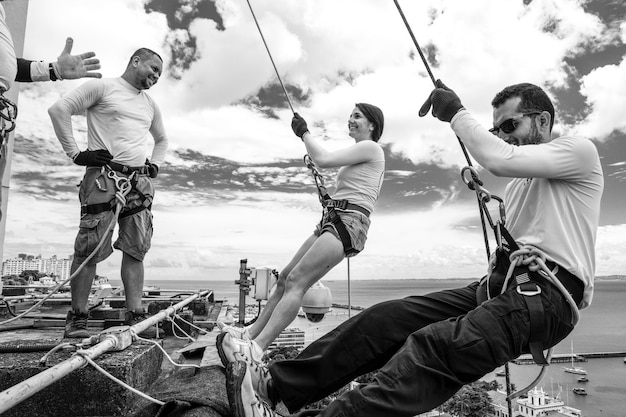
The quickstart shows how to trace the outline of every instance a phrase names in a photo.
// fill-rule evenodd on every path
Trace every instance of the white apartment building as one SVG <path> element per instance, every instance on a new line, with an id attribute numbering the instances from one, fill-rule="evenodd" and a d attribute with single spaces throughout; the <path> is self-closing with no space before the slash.
<path id="1" fill-rule="evenodd" d="M 59 259 L 54 254 L 51 258 L 43 259 L 39 256 L 35 257 L 30 256 L 26 257 L 21 257 L 4 260 L 2 264 L 2 276 L 13 275 L 18 275 L 26 270 L 36 270 L 42 273 L 58 276 L 60 281 L 69 278 L 72 261 L 72 255 L 67 259 Z"/>

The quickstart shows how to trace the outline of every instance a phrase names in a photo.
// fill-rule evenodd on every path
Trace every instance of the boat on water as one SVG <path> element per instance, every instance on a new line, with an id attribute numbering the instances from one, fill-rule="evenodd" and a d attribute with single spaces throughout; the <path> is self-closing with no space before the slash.
<path id="1" fill-rule="evenodd" d="M 589 379 L 585 376 L 583 376 L 577 379 L 578 382 L 585 383 L 589 381 Z"/>
<path id="2" fill-rule="evenodd" d="M 584 388 L 580 387 L 574 387 L 573 390 L 574 394 L 579 395 L 586 395 L 588 394 L 586 390 Z"/>
<path id="3" fill-rule="evenodd" d="M 571 343 L 571 363 L 570 367 L 563 367 L 564 371 L 569 373 L 581 375 L 587 375 L 587 371 L 584 369 L 580 367 L 574 365 L 574 356 L 575 358 L 573 347 L 573 340 Z"/>

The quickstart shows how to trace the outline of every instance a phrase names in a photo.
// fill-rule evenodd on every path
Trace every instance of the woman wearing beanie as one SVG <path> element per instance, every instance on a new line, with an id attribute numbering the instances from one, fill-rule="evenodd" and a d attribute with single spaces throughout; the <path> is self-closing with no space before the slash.
<path id="1" fill-rule="evenodd" d="M 304 142 L 308 154 L 318 168 L 340 168 L 336 178 L 336 188 L 330 202 L 325 205 L 322 219 L 312 234 L 302 245 L 289 263 L 281 272 L 274 292 L 253 325 L 245 329 L 228 327 L 223 329 L 217 340 L 218 351 L 223 364 L 237 360 L 260 362 L 264 351 L 281 332 L 295 319 L 306 291 L 344 258 L 353 256 L 363 250 L 370 223 L 370 216 L 380 192 L 384 174 L 385 162 L 384 153 L 378 142 L 383 132 L 384 118 L 382 111 L 376 106 L 365 103 L 357 103 L 348 120 L 349 136 L 355 140 L 354 144 L 346 148 L 334 151 L 326 151 L 321 140 L 310 133 L 305 120 L 296 112 L 292 120 L 292 130 Z"/>

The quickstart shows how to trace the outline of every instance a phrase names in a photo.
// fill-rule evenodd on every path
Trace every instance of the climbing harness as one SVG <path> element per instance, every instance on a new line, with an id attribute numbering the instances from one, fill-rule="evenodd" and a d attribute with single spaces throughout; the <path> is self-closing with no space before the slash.
<path id="1" fill-rule="evenodd" d="M 539 297 L 542 288 L 530 278 L 529 272 L 537 273 L 557 287 L 567 300 L 572 312 L 572 326 L 579 321 L 579 312 L 577 304 L 568 290 L 575 286 L 576 278 L 569 273 L 552 262 L 546 260 L 546 254 L 537 248 L 527 245 L 520 248 L 505 226 L 506 217 L 503 199 L 492 194 L 484 188 L 476 170 L 472 166 L 462 168 L 461 175 L 468 188 L 475 191 L 481 208 L 496 238 L 497 248 L 494 256 L 490 258 L 489 273 L 481 280 L 477 294 L 478 303 L 483 302 L 505 292 L 511 285 L 515 285 L 517 292 L 523 296 L 529 313 L 530 323 L 529 348 L 534 361 L 542 367 L 539 375 L 530 385 L 507 396 L 507 400 L 511 400 L 531 389 L 542 379 L 552 353 L 552 347 L 544 357 L 542 339 L 545 331 L 543 305 Z M 493 220 L 486 205 L 492 200 L 498 201 L 500 217 L 495 221 Z M 582 288 L 577 294 L 582 299 Z M 514 283 L 510 282 L 514 276 Z M 469 172 L 470 176 L 465 175 Z"/>
<path id="2" fill-rule="evenodd" d="M 346 228 L 337 211 L 349 211 L 362 213 L 369 218 L 370 213 L 367 209 L 352 203 L 347 200 L 335 200 L 331 198 L 324 184 L 323 178 L 317 169 L 314 163 L 308 154 L 304 156 L 304 162 L 306 166 L 311 172 L 314 178 L 318 193 L 319 200 L 329 219 L 335 228 L 341 240 L 344 250 L 344 254 L 348 257 L 359 252 L 354 248 L 350 236 Z M 323 215 L 322 222 L 324 217 Z"/>
<path id="3" fill-rule="evenodd" d="M 18 113 L 17 105 L 0 93 L 0 145 L 4 145 L 8 138 L 8 134 L 14 130 L 16 125 L 17 111 Z M 2 157 L 6 157 L 4 154 Z"/>
<path id="4" fill-rule="evenodd" d="M 100 241 L 91 253 L 66 280 L 60 283 L 54 288 L 43 298 L 28 309 L 17 315 L 0 323 L 0 325 L 4 325 L 19 319 L 25 316 L 40 306 L 79 274 L 93 257 L 95 256 L 103 245 L 109 232 L 113 229 L 120 215 L 121 210 L 126 204 L 126 197 L 132 188 L 131 178 L 134 174 L 128 177 L 123 177 L 118 181 L 115 182 L 117 188 L 114 199 L 115 204 L 114 209 L 114 215 L 104 232 Z"/>
<path id="5" fill-rule="evenodd" d="M 132 209 L 120 212 L 119 218 L 121 219 L 135 214 L 147 209 L 151 210 L 151 203 L 144 194 L 136 188 L 138 174 L 146 174 L 139 168 L 131 168 L 112 162 L 102 167 L 99 174 L 95 179 L 95 183 L 98 189 L 103 192 L 108 192 L 107 179 L 111 179 L 117 191 L 122 190 L 126 195 L 134 190 L 139 196 L 140 204 Z M 115 210 L 118 201 L 117 195 L 108 202 L 101 203 L 87 204 L 81 206 L 81 215 L 88 214 L 94 215 L 111 210 Z M 124 167 L 126 172 L 131 173 L 128 176 L 118 175 L 118 171 L 124 174 L 122 171 L 114 170 L 111 165 L 118 167 Z"/>

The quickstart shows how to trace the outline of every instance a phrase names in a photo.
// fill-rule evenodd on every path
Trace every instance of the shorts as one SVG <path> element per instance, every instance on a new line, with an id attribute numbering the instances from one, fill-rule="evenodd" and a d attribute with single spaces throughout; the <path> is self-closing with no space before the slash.
<path id="1" fill-rule="evenodd" d="M 119 231 L 118 237 L 113 246 L 141 262 L 150 248 L 153 231 L 153 216 L 148 208 L 123 218 L 125 212 L 141 205 L 149 205 L 153 202 L 154 188 L 149 176 L 139 174 L 136 186 L 126 195 L 126 204 L 122 210 L 118 219 Z M 90 256 L 103 238 L 104 242 L 98 251 L 87 264 L 92 265 L 97 264 L 112 254 L 113 248 L 111 244 L 114 226 L 107 232 L 115 213 L 111 209 L 97 214 L 85 214 L 81 216 L 79 229 L 74 246 L 74 261 L 81 263 Z M 115 198 L 116 187 L 113 180 L 101 174 L 101 168 L 88 167 L 79 189 L 79 198 L 81 206 L 108 202 Z M 145 202 L 141 198 L 142 193 L 145 197 Z M 120 176 L 124 174 L 116 173 Z"/>
<path id="2" fill-rule="evenodd" d="M 367 238 L 367 234 L 371 222 L 370 221 L 369 217 L 359 212 L 335 210 L 345 227 L 349 235 L 353 247 L 357 252 L 350 255 L 347 257 L 352 257 L 363 250 Z M 329 232 L 342 241 L 333 223 L 330 221 L 328 212 L 325 208 L 322 219 L 313 232 L 315 236 L 319 236 L 325 232 Z"/>

